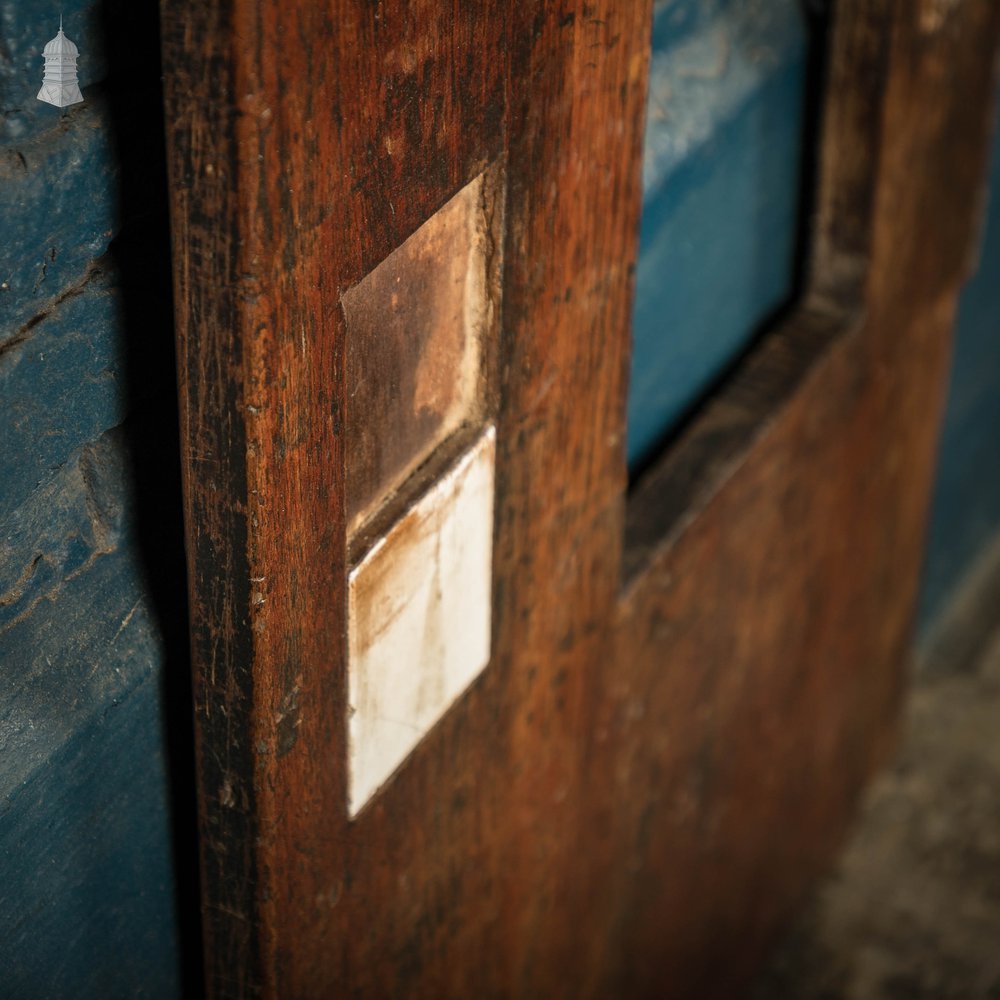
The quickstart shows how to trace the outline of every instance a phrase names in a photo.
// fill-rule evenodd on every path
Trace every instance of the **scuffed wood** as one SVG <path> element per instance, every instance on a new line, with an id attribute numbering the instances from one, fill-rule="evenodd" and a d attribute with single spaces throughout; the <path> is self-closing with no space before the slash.
<path id="1" fill-rule="evenodd" d="M 346 827 L 346 647 L 345 334 L 340 297 L 503 152 L 505 62 L 485 55 L 503 51 L 508 9 L 500 2 L 454 7 L 423 0 L 402 10 L 352 2 L 272 4 L 235 0 L 209 4 L 185 0 L 162 5 L 189 554 L 208 986 L 210 996 L 324 996 L 341 987 L 353 964 L 346 943 L 378 908 L 377 873 L 353 862 L 360 836 Z"/>
<path id="2" fill-rule="evenodd" d="M 233 28 L 228 5 L 189 4 L 162 8 L 167 141 L 171 205 L 182 462 L 189 585 L 204 935 L 210 995 L 247 996 L 257 992 L 264 972 L 257 901 L 259 866 L 255 845 L 260 832 L 251 717 L 254 705 L 254 641 L 250 628 L 250 577 L 246 512 L 248 496 L 243 312 L 248 282 L 241 269 L 239 218 L 241 206 L 235 175 L 239 158 L 235 111 L 218 95 L 233 95 L 237 85 L 228 50 Z"/>

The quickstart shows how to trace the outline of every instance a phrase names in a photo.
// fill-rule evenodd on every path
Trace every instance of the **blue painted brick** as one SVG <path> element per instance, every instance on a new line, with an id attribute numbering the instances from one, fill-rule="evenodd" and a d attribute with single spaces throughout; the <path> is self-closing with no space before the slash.
<path id="1" fill-rule="evenodd" d="M 55 476 L 0 522 L 0 579 L 8 582 L 0 598 L 0 630 L 8 628 L 15 621 L 24 617 L 43 598 L 53 601 L 52 589 L 102 556 L 114 552 L 121 540 L 126 492 L 122 448 L 115 445 L 117 434 L 111 433 L 82 449 L 60 468 Z"/>
<path id="2" fill-rule="evenodd" d="M 158 683 L 152 676 L 111 704 L 89 726 L 80 728 L 0 805 L 0 992 L 6 1000 L 107 1000 L 111 998 L 178 998 L 181 994 L 177 959 L 178 941 L 170 855 L 170 832 Z"/>
<path id="3" fill-rule="evenodd" d="M 160 636 L 151 612 L 139 561 L 127 456 L 115 431 L 79 451 L 54 478 L 0 524 L 0 576 L 5 590 L 0 596 L 0 660 L 4 666 L 5 683 L 0 689 L 0 795 L 8 795 L 47 762 L 58 748 L 91 725 L 94 718 L 161 667 Z"/>
<path id="4" fill-rule="evenodd" d="M 79 106 L 63 125 L 0 152 L 0 217 L 3 221 L 0 242 L 0 342 L 10 336 L 67 289 L 79 283 L 94 260 L 104 254 L 119 227 L 118 196 L 118 170 L 106 103 L 101 99 Z"/>
<path id="5" fill-rule="evenodd" d="M 140 145 L 123 141 L 145 95 L 156 101 L 156 32 L 113 47 L 118 83 L 108 79 L 105 38 L 128 41 L 132 25 L 149 24 L 150 8 L 127 0 L 0 0 L 0 395 L 5 403 L 0 423 L 0 780 L 0 996 L 14 998 L 178 997 L 181 989 L 163 690 L 166 651 L 141 547 L 131 460 L 118 427 L 126 417 L 124 309 L 111 244 L 120 231 L 121 153 L 131 151 L 129 210 L 137 245 L 160 231 L 142 213 L 156 211 L 163 184 Z M 79 68 L 85 103 L 62 111 L 35 100 L 42 73 L 41 48 L 55 34 L 61 9 L 67 33 L 81 50 Z"/>
<path id="6" fill-rule="evenodd" d="M 0 970 L 3 997 L 177 997 L 179 966 L 160 680 L 164 656 L 139 560 L 129 459 L 117 430 L 80 449 L 43 488 L 0 523 L 0 579 L 10 584 L 0 600 L 0 658 L 5 672 L 0 690 Z"/>
<path id="7" fill-rule="evenodd" d="M 59 303 L 49 315 L 23 334 L 24 340 L 0 355 L 0 395 L 3 399 L 3 447 L 0 451 L 0 517 L 16 509 L 40 484 L 46 482 L 74 451 L 124 419 L 126 399 L 122 385 L 123 335 L 120 300 L 113 273 L 97 269 L 79 292 Z"/>

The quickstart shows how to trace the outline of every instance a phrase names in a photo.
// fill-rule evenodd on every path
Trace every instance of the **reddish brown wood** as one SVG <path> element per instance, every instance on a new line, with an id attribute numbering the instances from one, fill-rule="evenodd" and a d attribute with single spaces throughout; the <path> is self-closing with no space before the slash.
<path id="1" fill-rule="evenodd" d="M 712 483 L 702 480 L 656 550 L 632 554 L 633 577 L 620 610 L 615 678 L 603 689 L 605 744 L 612 749 L 618 794 L 603 806 L 613 836 L 610 913 L 629 915 L 611 924 L 609 947 L 621 960 L 607 982 L 640 996 L 670 984 L 669 996 L 733 996 L 790 906 L 833 856 L 859 790 L 890 745 L 904 676 L 956 296 L 968 266 L 993 92 L 993 56 L 1000 20 L 996 4 L 972 2 L 951 6 L 936 31 L 926 31 L 926 4 L 894 4 L 881 144 L 870 151 L 878 165 L 871 236 L 834 209 L 839 198 L 824 194 L 836 222 L 819 254 L 872 249 L 861 319 L 842 298 L 841 332 L 829 338 L 844 274 L 858 273 L 856 256 L 819 279 L 815 304 L 767 341 L 693 427 L 657 476 L 664 491 L 677 486 L 668 468 L 692 466 L 684 452 L 705 456 L 708 441 L 742 440 Z M 856 151 L 824 158 L 832 181 L 862 177 Z M 876 50 L 855 21 L 839 42 Z M 802 349 L 811 329 L 827 347 L 809 364 Z M 834 109 L 834 136 L 853 116 Z"/>
<path id="2" fill-rule="evenodd" d="M 163 21 L 185 453 L 209 994 L 216 996 L 325 996 L 350 971 L 350 942 L 380 926 L 378 880 L 385 863 L 372 853 L 373 870 L 351 871 L 359 828 L 347 826 L 344 766 L 346 553 L 343 430 L 346 343 L 339 297 L 502 152 L 506 76 L 504 61 L 485 54 L 503 51 L 508 9 L 501 2 L 452 7 L 428 1 L 397 9 L 367 4 L 224 0 L 163 5 Z"/>
<path id="3" fill-rule="evenodd" d="M 623 422 L 650 5 L 596 0 L 452 5 L 243 0 L 163 5 L 185 454 L 209 992 L 214 996 L 485 996 L 730 995 L 783 915 L 832 852 L 858 791 L 890 736 L 908 636 L 952 310 L 971 241 L 1000 11 L 991 1 L 842 0 L 832 78 L 858 84 L 832 93 L 822 175 L 814 295 L 797 318 L 762 344 L 629 502 L 625 590 L 621 587 L 626 518 Z M 506 163 L 507 205 L 501 309 L 493 657 L 490 666 L 354 823 L 347 820 L 345 781 L 346 345 L 341 297 L 490 162 Z"/>

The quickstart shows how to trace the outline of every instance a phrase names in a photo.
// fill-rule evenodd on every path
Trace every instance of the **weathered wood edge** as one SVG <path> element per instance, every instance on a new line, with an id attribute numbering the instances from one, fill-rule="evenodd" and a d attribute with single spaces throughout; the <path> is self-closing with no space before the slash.
<path id="1" fill-rule="evenodd" d="M 176 5 L 164 0 L 161 7 L 167 141 L 173 251 L 183 478 L 190 607 L 206 977 L 210 993 L 252 996 L 262 977 L 256 899 L 258 876 L 255 847 L 258 833 L 253 754 L 248 721 L 254 698 L 252 634 L 247 627 L 251 602 L 246 513 L 247 479 L 242 342 L 239 332 L 241 309 L 237 246 L 240 238 L 237 186 L 230 170 L 238 161 L 235 109 L 220 96 L 234 93 L 236 85 L 227 41 L 232 38 L 232 5 L 227 2 Z"/>
<path id="2" fill-rule="evenodd" d="M 164 4 L 164 59 L 173 214 L 196 712 L 199 752 L 207 986 L 210 996 L 322 996 L 344 971 L 349 952 L 337 887 L 348 880 L 353 831 L 347 821 L 344 765 L 346 682 L 344 459 L 342 433 L 345 339 L 338 297 L 503 151 L 503 62 L 472 58 L 506 31 L 505 10 L 477 11 L 424 4 L 426 16 L 384 17 L 382 10 L 349 3 L 279 5 L 243 0 L 202 9 L 193 1 Z M 399 150 L 372 139 L 373 122 L 380 138 L 394 128 L 406 139 Z M 405 54 L 415 44 L 428 58 L 414 66 Z M 422 102 L 418 77 L 439 99 Z M 397 59 L 386 73 L 381 61 L 391 54 Z"/>

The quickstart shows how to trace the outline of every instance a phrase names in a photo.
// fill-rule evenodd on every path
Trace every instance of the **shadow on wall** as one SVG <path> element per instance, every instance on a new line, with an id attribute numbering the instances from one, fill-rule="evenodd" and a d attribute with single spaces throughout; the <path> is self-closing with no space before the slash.
<path id="1" fill-rule="evenodd" d="M 6 997 L 198 996 L 201 991 L 199 901 L 190 683 L 158 15 L 156 0 L 0 0 L 0 399 L 0 833 L 0 993 Z M 56 34 L 62 12 L 67 36 L 79 46 L 83 102 L 61 110 L 36 100 L 42 77 L 41 48 Z"/>
<path id="2" fill-rule="evenodd" d="M 177 892 L 178 933 L 181 946 L 183 996 L 190 997 L 202 993 L 200 907 L 193 729 L 181 490 L 180 451 L 172 298 L 172 281 L 158 3 L 129 0 L 104 0 L 100 9 L 108 71 L 107 92 L 113 143 L 119 170 L 120 231 L 107 250 L 119 275 L 125 333 L 124 342 L 128 416 L 125 426 L 133 469 L 140 557 L 165 648 L 161 687 Z"/>

